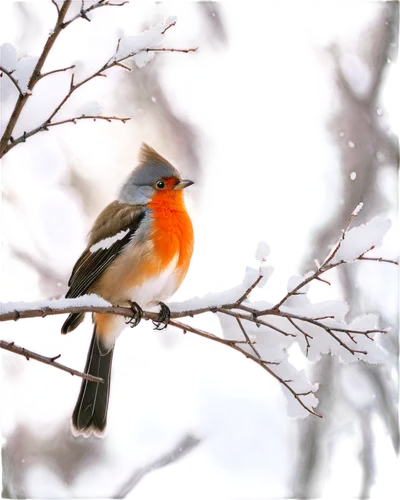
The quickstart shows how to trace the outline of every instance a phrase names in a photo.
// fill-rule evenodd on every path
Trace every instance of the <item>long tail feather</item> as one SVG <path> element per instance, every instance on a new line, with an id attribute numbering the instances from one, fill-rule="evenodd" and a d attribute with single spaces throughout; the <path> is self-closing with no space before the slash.
<path id="1" fill-rule="evenodd" d="M 98 344 L 99 340 L 96 337 L 96 329 L 94 329 L 84 372 L 104 379 L 104 383 L 82 380 L 81 388 L 75 408 L 72 417 L 72 430 L 74 435 L 83 435 L 87 437 L 92 433 L 102 436 L 106 426 L 111 374 L 112 359 L 114 347 L 111 348 L 106 354 L 102 355 L 101 349 Z"/>

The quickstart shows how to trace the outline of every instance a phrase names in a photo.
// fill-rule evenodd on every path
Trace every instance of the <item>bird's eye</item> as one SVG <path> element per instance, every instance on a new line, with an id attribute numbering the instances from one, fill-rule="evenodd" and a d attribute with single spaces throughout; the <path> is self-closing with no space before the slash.
<path id="1" fill-rule="evenodd" d="M 156 187 L 159 189 L 163 189 L 165 188 L 165 184 L 164 181 L 160 180 L 156 183 Z"/>

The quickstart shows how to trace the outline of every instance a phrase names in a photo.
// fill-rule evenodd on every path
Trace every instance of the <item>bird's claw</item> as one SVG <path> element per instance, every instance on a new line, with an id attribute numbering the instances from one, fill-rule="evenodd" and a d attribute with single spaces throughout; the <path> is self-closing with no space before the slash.
<path id="1" fill-rule="evenodd" d="M 164 303 L 160 301 L 160 310 L 157 321 L 153 321 L 154 329 L 157 330 L 162 330 L 166 328 L 167 327 L 170 320 L 171 314 L 169 307 Z"/>
<path id="2" fill-rule="evenodd" d="M 132 317 L 128 318 L 130 319 L 124 322 L 132 328 L 136 327 L 140 322 L 142 318 L 143 314 L 143 310 L 142 309 L 138 304 L 139 303 L 133 302 L 131 300 L 130 304 L 132 312 Z"/>

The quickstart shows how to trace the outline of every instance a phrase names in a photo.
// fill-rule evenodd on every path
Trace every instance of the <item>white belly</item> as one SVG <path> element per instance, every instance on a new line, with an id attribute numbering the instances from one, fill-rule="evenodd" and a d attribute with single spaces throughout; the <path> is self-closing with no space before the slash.
<path id="1" fill-rule="evenodd" d="M 177 288 L 176 267 L 178 260 L 178 253 L 171 261 L 167 268 L 161 273 L 148 280 L 143 284 L 132 289 L 130 295 L 132 301 L 137 302 L 142 309 L 156 305 L 161 301 L 164 301 L 173 295 Z"/>

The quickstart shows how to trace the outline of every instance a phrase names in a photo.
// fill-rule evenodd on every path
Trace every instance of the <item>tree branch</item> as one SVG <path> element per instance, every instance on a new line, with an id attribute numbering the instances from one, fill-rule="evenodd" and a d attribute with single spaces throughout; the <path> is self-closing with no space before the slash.
<path id="1" fill-rule="evenodd" d="M 196 48 L 181 49 L 171 48 L 149 48 L 143 49 L 143 51 L 150 52 L 179 52 L 183 53 L 196 52 L 198 49 L 198 47 L 194 47 Z"/>
<path id="2" fill-rule="evenodd" d="M 291 297 L 299 293 L 302 288 L 314 280 L 324 281 L 328 284 L 331 284 L 320 278 L 321 275 L 330 270 L 341 265 L 350 263 L 349 261 L 343 260 L 333 263 L 332 262 L 333 258 L 335 257 L 341 246 L 349 229 L 351 222 L 358 214 L 362 207 L 362 203 L 360 203 L 350 216 L 339 240 L 337 244 L 325 260 L 323 264 L 318 266 L 318 269 L 311 275 L 305 279 L 292 290 L 285 295 L 280 302 L 275 305 L 273 309 L 279 310 L 280 307 Z M 355 260 L 371 260 L 399 265 L 397 261 L 386 259 L 370 257 L 365 257 L 366 253 L 375 247 L 371 247 L 371 248 L 356 258 Z"/>
<path id="3" fill-rule="evenodd" d="M 24 356 L 27 360 L 32 359 L 36 360 L 45 364 L 53 366 L 61 370 L 77 376 L 90 381 L 104 383 L 104 379 L 87 374 L 86 374 L 56 362 L 56 360 L 60 358 L 62 354 L 52 357 L 47 357 L 26 349 L 22 347 L 15 345 L 14 342 L 7 342 L 0 339 L 0 348 L 14 353 L 20 355 Z"/>
<path id="4" fill-rule="evenodd" d="M 120 67 L 129 70 L 122 62 L 135 56 L 143 52 L 154 52 L 158 51 L 169 52 L 195 52 L 197 48 L 182 49 L 166 48 L 146 48 L 119 58 L 117 56 L 120 41 L 118 41 L 117 47 L 114 56 L 109 59 L 104 65 L 88 77 L 75 84 L 75 76 L 72 72 L 69 91 L 66 94 L 43 123 L 30 131 L 25 131 L 22 135 L 17 138 L 12 138 L 12 131 L 19 116 L 13 114 L 6 130 L 1 140 L 0 154 L 0 158 L 10 151 L 14 147 L 40 132 L 47 130 L 51 126 L 71 122 L 83 118 L 80 117 L 52 123 L 53 119 L 72 96 L 74 92 L 92 80 L 99 77 L 106 77 L 105 72 L 114 67 Z M 80 17 L 87 18 L 87 13 L 97 8 L 108 5 L 111 6 L 120 6 L 125 4 L 112 4 L 101 0 L 87 9 L 82 9 L 80 14 L 76 16 L 66 23 L 62 23 L 62 28 L 57 23 L 58 32 Z M 40 79 L 52 74 L 74 68 L 74 66 L 58 69 L 41 74 L 41 68 L 37 64 L 27 89 L 31 89 Z M 100 119 L 126 121 L 130 118 L 104 117 L 96 116 Z M 26 101 L 22 101 L 18 106 L 22 106 L 20 112 Z M 38 73 L 33 80 L 36 71 Z M 11 127 L 10 123 L 15 120 Z M 172 27 L 173 23 L 168 27 Z M 83 17 L 82 12 L 85 14 Z"/>
<path id="5" fill-rule="evenodd" d="M 262 280 L 263 276 L 261 273 L 255 282 L 246 290 L 246 292 L 237 300 L 236 304 L 239 306 L 243 301 L 247 299 L 250 294 L 259 283 Z"/>
<path id="6" fill-rule="evenodd" d="M 80 12 L 68 21 L 64 23 L 64 28 L 68 26 L 75 21 L 80 18 L 84 19 L 90 22 L 91 20 L 88 14 L 94 10 L 105 6 L 116 7 L 120 7 L 130 2 L 128 0 L 120 3 L 113 3 L 109 1 L 100 0 L 86 9 L 84 7 L 84 0 L 81 0 L 81 8 Z"/>
<path id="7" fill-rule="evenodd" d="M 82 120 L 88 119 L 99 120 L 104 120 L 108 122 L 115 121 L 120 121 L 124 124 L 132 118 L 128 117 L 125 117 L 90 115 L 83 115 L 63 120 L 56 122 L 45 122 L 39 126 L 29 132 L 23 132 L 25 133 L 16 139 L 13 139 L 12 146 L 14 146 L 20 143 L 26 142 L 27 139 L 33 136 L 42 131 L 48 131 L 52 127 L 68 123 L 72 123 L 76 124 L 77 121 Z"/>
<path id="8" fill-rule="evenodd" d="M 37 82 L 43 66 L 58 36 L 64 27 L 63 25 L 65 17 L 70 6 L 72 0 L 65 0 L 58 12 L 57 20 L 54 29 L 50 34 L 31 76 L 27 87 L 29 92 L 28 93 L 20 94 L 14 108 L 3 135 L 0 140 L 0 158 L 2 158 L 6 153 L 12 133 L 22 111 L 33 89 Z"/>
<path id="9" fill-rule="evenodd" d="M 189 332 L 202 337 L 227 346 L 233 349 L 259 365 L 283 385 L 293 396 L 303 408 L 313 415 L 320 416 L 313 407 L 306 404 L 302 398 L 312 393 L 311 391 L 301 393 L 293 389 L 291 382 L 280 377 L 271 367 L 280 363 L 264 360 L 247 333 L 243 321 L 254 323 L 257 327 L 264 326 L 285 336 L 296 337 L 300 336 L 305 339 L 307 356 L 314 337 L 307 331 L 307 326 L 318 327 L 332 337 L 341 348 L 349 352 L 354 356 L 358 354 L 367 355 L 367 351 L 353 348 L 357 344 L 356 335 L 362 335 L 371 341 L 375 340 L 370 335 L 374 333 L 387 333 L 386 329 L 372 329 L 358 330 L 340 326 L 332 326 L 325 324 L 323 320 L 334 319 L 334 315 L 328 315 L 317 317 L 302 316 L 296 312 L 291 312 L 289 308 L 283 311 L 279 308 L 290 297 L 299 294 L 301 289 L 307 284 L 317 280 L 321 281 L 320 275 L 340 265 L 351 263 L 355 260 L 371 260 L 396 264 L 398 262 L 378 257 L 365 257 L 366 253 L 375 247 L 365 251 L 352 261 L 343 260 L 336 262 L 331 262 L 337 254 L 348 230 L 351 221 L 357 214 L 359 207 L 352 214 L 338 243 L 324 262 L 315 272 L 286 294 L 284 298 L 275 305 L 267 309 L 257 309 L 243 303 L 262 279 L 261 272 L 258 277 L 235 302 L 189 310 L 175 312 L 171 312 L 170 319 L 160 322 L 180 329 L 185 333 Z M 42 317 L 70 313 L 83 313 L 87 312 L 119 315 L 128 318 L 136 318 L 136 313 L 129 307 L 107 305 L 99 306 L 81 305 L 77 306 L 73 299 L 65 299 L 61 302 L 48 301 L 23 308 L 19 306 L 14 310 L 10 304 L 2 306 L 6 312 L 0 313 L 0 322 L 27 318 Z M 210 312 L 222 314 L 235 318 L 237 324 L 245 340 L 235 340 L 227 339 L 176 320 Z M 265 320 L 267 316 L 284 318 L 298 333 L 287 331 Z M 144 320 L 160 323 L 158 313 L 144 311 L 142 316 Z M 46 358 L 48 363 L 55 366 L 54 358 Z M 109 120 L 112 118 L 102 117 L 83 117 L 93 119 L 100 118 Z M 344 341 L 338 334 L 346 334 Z M 54 122 L 48 126 L 54 126 L 61 123 Z M 248 345 L 252 352 L 247 349 Z M 66 372 L 70 370 L 65 367 Z M 5 343 L 9 348 L 10 344 Z M 71 119 L 64 122 L 75 120 Z"/>
<path id="10" fill-rule="evenodd" d="M 47 73 L 41 73 L 38 78 L 38 81 L 43 78 L 55 73 L 64 72 L 70 69 L 74 69 L 76 65 L 72 65 L 67 67 L 54 70 L 46 72 Z"/>

